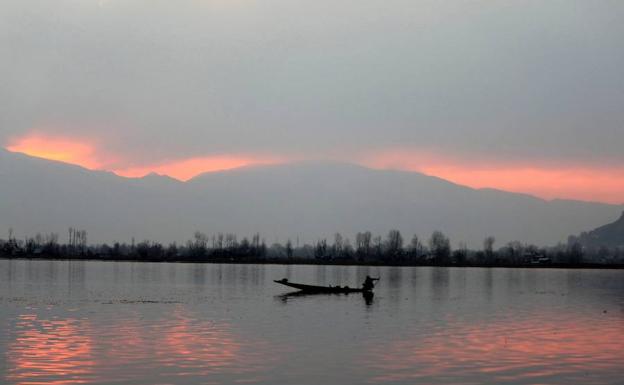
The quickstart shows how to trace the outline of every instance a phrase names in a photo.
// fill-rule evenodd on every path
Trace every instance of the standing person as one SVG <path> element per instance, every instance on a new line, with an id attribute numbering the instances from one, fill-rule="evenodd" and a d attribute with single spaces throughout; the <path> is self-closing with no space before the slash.
<path id="1" fill-rule="evenodd" d="M 367 275 L 363 284 L 362 285 L 362 289 L 366 291 L 371 291 L 374 287 L 374 282 L 379 280 L 381 278 L 371 278 L 371 277 Z"/>

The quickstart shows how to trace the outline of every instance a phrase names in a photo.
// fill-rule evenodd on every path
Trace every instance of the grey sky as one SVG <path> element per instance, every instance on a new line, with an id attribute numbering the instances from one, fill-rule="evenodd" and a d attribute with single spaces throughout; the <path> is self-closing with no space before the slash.
<path id="1" fill-rule="evenodd" d="M 401 145 L 474 155 L 491 154 L 502 158 L 568 160 L 617 165 L 624 164 L 624 2 L 592 0 L 512 1 L 319 0 L 309 1 L 277 0 L 254 1 L 240 0 L 3 0 L 0 6 L 0 143 L 35 129 L 51 134 L 97 138 L 112 152 L 123 154 L 137 162 L 225 153 L 261 153 L 309 156 L 355 153 Z"/>

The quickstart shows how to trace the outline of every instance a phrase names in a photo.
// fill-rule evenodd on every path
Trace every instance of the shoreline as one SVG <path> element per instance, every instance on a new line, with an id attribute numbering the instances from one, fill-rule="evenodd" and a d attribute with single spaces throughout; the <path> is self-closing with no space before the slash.
<path id="1" fill-rule="evenodd" d="M 231 258 L 198 260 L 188 259 L 162 259 L 112 258 L 80 257 L 49 257 L 27 256 L 12 257 L 0 256 L 0 260 L 45 261 L 89 261 L 112 262 L 184 263 L 207 264 L 272 265 L 298 265 L 321 266 L 356 266 L 379 267 L 444 267 L 467 268 L 494 268 L 547 269 L 564 269 L 577 270 L 581 269 L 604 270 L 624 270 L 624 264 L 601 264 L 597 263 L 563 264 L 552 263 L 548 264 L 456 264 L 451 263 L 447 264 L 419 263 L 406 261 L 385 262 L 379 261 L 364 261 L 348 260 L 336 261 L 301 259 L 260 259 L 237 260 Z"/>

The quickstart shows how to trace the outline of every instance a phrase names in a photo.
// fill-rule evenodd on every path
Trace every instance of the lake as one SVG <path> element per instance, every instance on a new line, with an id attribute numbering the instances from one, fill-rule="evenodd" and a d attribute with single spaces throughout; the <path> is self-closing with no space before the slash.
<path id="1" fill-rule="evenodd" d="M 301 384 L 624 384 L 624 270 L 519 269 L 266 265 L 0 260 L 0 375 L 5 384 Z M 292 282 L 358 286 L 366 275 L 381 277 L 372 299 L 356 294 L 298 296 L 285 294 L 291 290 L 272 281 L 286 277 Z"/>

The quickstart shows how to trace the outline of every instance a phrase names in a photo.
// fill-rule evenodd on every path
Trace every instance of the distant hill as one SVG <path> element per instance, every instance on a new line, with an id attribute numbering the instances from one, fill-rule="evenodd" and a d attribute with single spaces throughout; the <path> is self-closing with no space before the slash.
<path id="1" fill-rule="evenodd" d="M 624 211 L 620 218 L 616 221 L 600 227 L 588 232 L 583 232 L 579 237 L 570 237 L 569 243 L 577 242 L 586 247 L 599 247 L 603 246 L 610 247 L 624 247 Z"/>
<path id="2" fill-rule="evenodd" d="M 322 237 L 331 238 L 336 231 L 353 240 L 355 232 L 368 230 L 383 236 L 392 228 L 400 229 L 407 243 L 415 232 L 424 240 L 435 230 L 442 230 L 455 242 L 466 241 L 470 247 L 480 248 L 483 238 L 489 235 L 496 237 L 498 246 L 513 240 L 544 245 L 565 241 L 568 236 L 607 222 L 623 210 L 623 206 L 563 200 L 547 201 L 530 196 L 488 189 L 472 189 L 419 173 L 375 170 L 344 163 L 303 163 L 250 167 L 201 175 L 185 183 L 166 177 L 152 174 L 143 178 L 125 178 L 106 172 L 88 170 L 75 166 L 0 150 L 0 238 L 5 238 L 10 227 L 18 237 L 56 231 L 65 240 L 69 225 L 87 230 L 89 243 L 151 239 L 163 242 L 188 240 L 197 229 L 206 233 L 233 232 L 242 237 L 259 232 L 269 244 L 275 241 L 313 242 Z"/>

